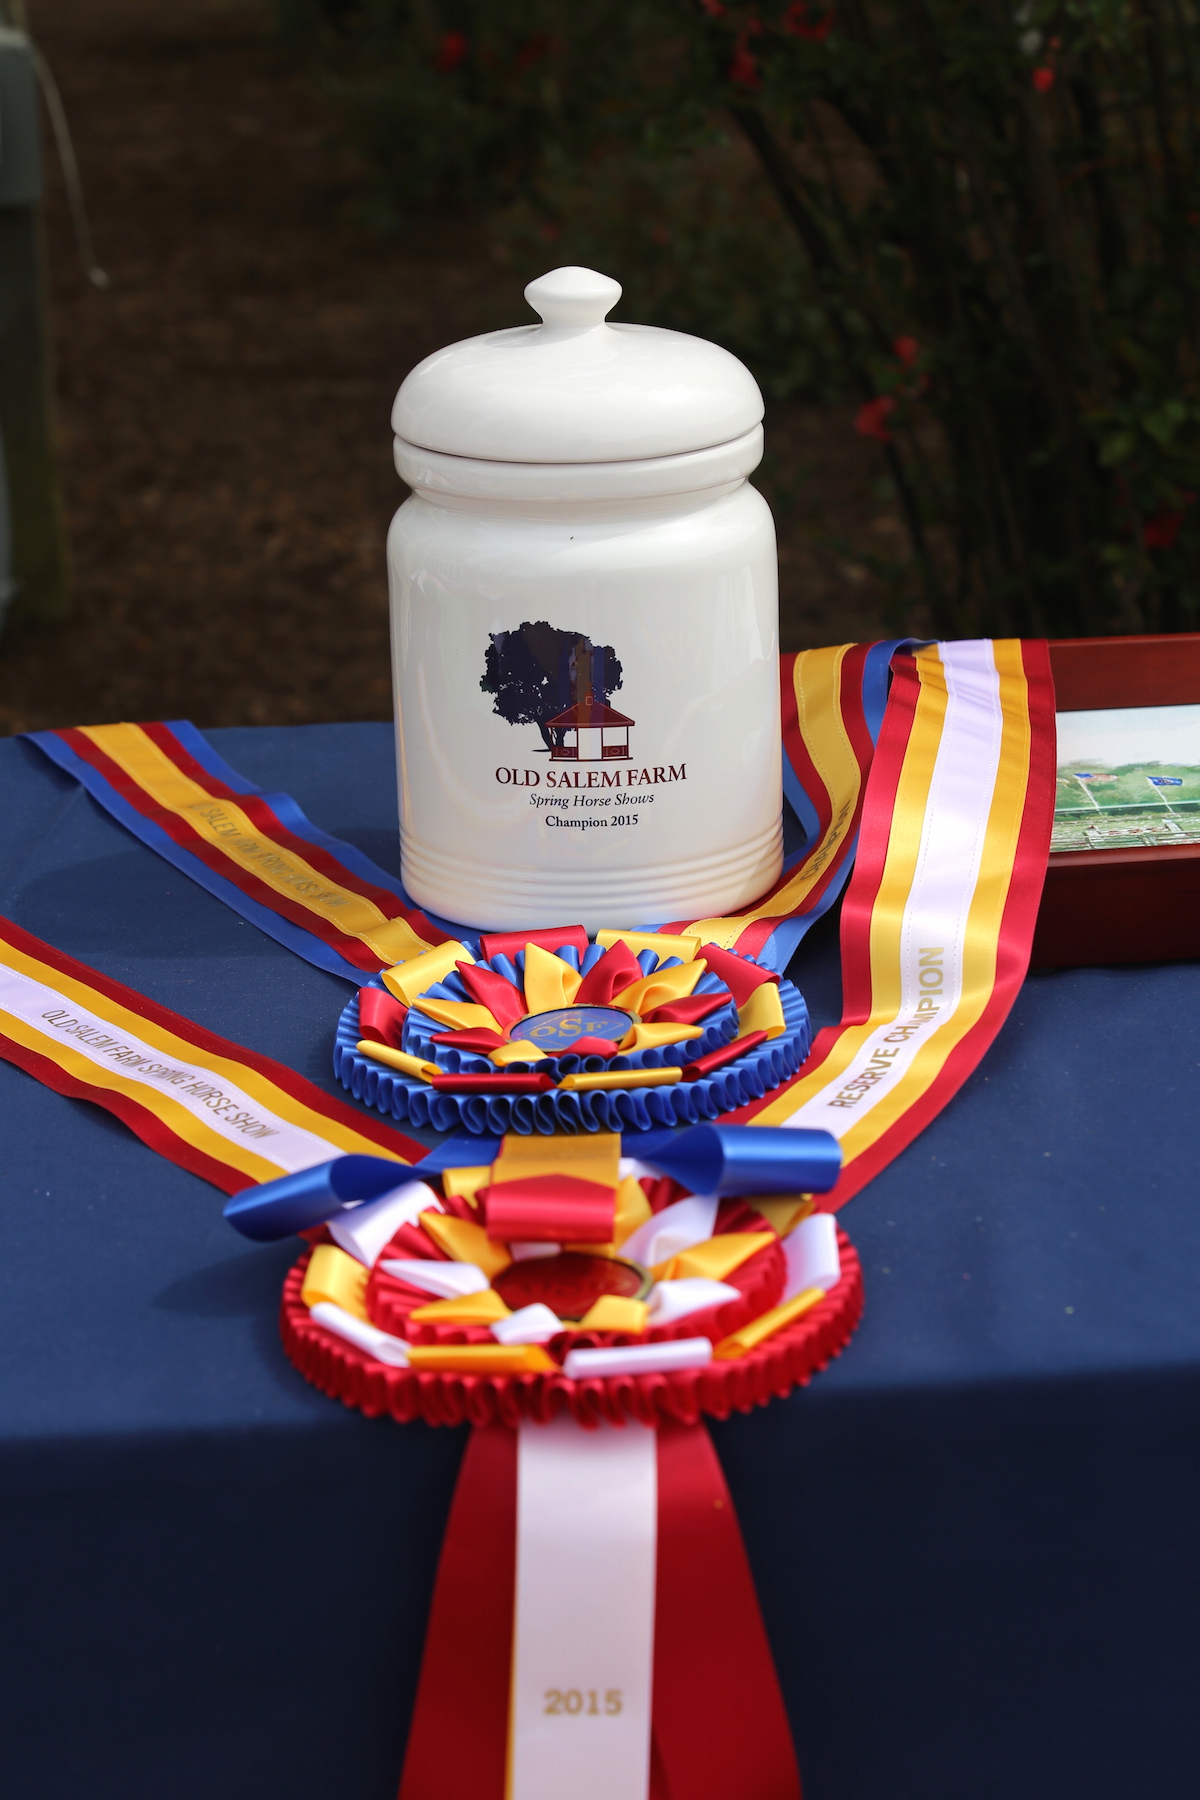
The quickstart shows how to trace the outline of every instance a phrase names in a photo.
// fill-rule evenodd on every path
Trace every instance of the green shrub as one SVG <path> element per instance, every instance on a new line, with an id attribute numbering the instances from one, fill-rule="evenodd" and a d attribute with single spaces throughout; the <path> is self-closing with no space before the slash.
<path id="1" fill-rule="evenodd" d="M 898 605 L 923 598 L 941 631 L 1080 633 L 1194 627 L 1200 607 L 1200 102 L 1200 18 L 1189 0 L 886 0 L 764 0 L 760 5 L 684 0 L 285 0 L 292 26 L 312 35 L 395 217 L 430 208 L 479 212 L 522 269 L 578 260 L 614 270 L 626 286 L 626 314 L 707 333 L 747 358 L 769 391 L 855 399 L 858 431 L 877 440 L 909 532 L 909 557 L 891 574 Z"/>

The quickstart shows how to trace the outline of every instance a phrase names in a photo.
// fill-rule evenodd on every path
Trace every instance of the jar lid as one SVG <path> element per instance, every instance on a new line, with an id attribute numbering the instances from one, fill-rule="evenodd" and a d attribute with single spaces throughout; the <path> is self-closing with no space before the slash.
<path id="1" fill-rule="evenodd" d="M 444 348 L 417 365 L 402 383 L 392 411 L 392 427 L 398 438 L 426 450 L 483 460 L 539 464 L 602 463 L 677 455 L 727 443 L 750 432 L 763 418 L 763 401 L 756 382 L 738 358 L 706 340 L 661 328 L 605 322 L 623 291 L 616 281 L 586 268 L 562 267 L 527 285 L 524 295 L 544 323 L 485 334 Z"/>

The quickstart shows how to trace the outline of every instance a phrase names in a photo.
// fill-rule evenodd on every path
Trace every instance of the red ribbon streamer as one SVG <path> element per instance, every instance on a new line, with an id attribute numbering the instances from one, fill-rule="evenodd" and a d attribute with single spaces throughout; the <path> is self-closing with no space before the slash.
<path id="1" fill-rule="evenodd" d="M 707 1429 L 699 1424 L 662 1426 L 658 1434 L 658 1526 L 653 1713 L 654 1763 L 650 1800 L 800 1800 L 800 1783 L 789 1726 L 735 1510 Z"/>
<path id="2" fill-rule="evenodd" d="M 658 1430 L 658 1533 L 650 1800 L 800 1800 L 800 1784 L 788 1722 L 732 1500 L 705 1425 L 665 1425 Z M 505 1800 L 515 1576 L 517 1434 L 500 1426 L 474 1429 L 463 1461 L 441 1553 L 399 1800 Z"/>
<path id="3" fill-rule="evenodd" d="M 510 1674 L 513 1638 L 517 1509 L 517 1436 L 512 1430 L 495 1426 L 473 1429 L 462 1464 L 440 1556 L 399 1800 L 505 1800 Z"/>

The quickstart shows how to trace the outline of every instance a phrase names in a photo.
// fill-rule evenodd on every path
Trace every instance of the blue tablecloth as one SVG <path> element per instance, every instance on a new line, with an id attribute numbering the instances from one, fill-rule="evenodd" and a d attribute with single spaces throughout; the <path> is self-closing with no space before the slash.
<path id="1" fill-rule="evenodd" d="M 1191 1791 L 1197 1663 L 1197 1422 L 1200 1415 L 1200 968 L 1168 965 L 1033 976 L 986 1062 L 940 1119 L 841 1215 L 866 1268 L 867 1316 L 849 1350 L 808 1390 L 713 1431 L 738 1506 L 796 1736 L 807 1800 L 1094 1800 Z M 275 1327 L 280 1283 L 294 1246 L 251 1247 L 223 1225 L 216 1190 L 153 1155 L 113 1119 L 0 1063 L 4 1252 L 0 1265 L 0 1607 L 4 1705 L 3 1790 L 26 1800 L 393 1800 L 439 1542 L 463 1441 L 461 1433 L 365 1420 L 312 1391 L 285 1361 Z M 329 1088 L 333 1024 L 349 989 L 273 944 L 132 839 L 26 744 L 0 741 L 0 911 L 67 952 Z M 292 792 L 314 821 L 397 868 L 390 732 L 380 724 L 212 732 L 219 751 L 255 782 Z M 791 969 L 822 1024 L 839 1014 L 836 935 L 822 926 Z"/>

